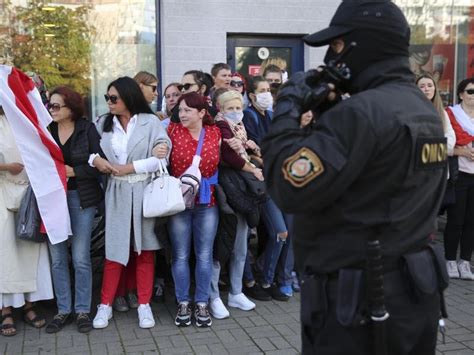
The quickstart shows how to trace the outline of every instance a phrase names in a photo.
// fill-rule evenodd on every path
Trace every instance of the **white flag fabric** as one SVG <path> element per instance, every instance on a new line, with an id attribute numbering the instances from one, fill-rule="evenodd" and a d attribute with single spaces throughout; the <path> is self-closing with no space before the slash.
<path id="1" fill-rule="evenodd" d="M 47 128 L 52 119 L 42 102 L 40 95 L 33 82 L 29 77 L 17 69 L 9 66 L 0 65 L 0 104 L 10 125 L 19 150 L 31 185 L 36 197 L 42 221 L 51 243 L 55 244 L 66 240 L 71 233 L 70 217 L 68 211 L 66 191 L 67 187 L 65 166 L 62 153 Z"/>

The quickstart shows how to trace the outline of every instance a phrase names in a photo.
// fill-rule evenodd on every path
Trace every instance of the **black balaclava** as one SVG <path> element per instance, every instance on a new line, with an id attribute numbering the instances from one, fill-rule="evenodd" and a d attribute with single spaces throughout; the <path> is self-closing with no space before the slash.
<path id="1" fill-rule="evenodd" d="M 343 60 L 351 71 L 351 83 L 363 71 L 371 65 L 375 63 L 395 57 L 400 56 L 408 57 L 409 53 L 409 33 L 405 38 L 397 34 L 384 31 L 376 31 L 372 29 L 357 29 L 341 37 L 346 47 L 353 41 L 357 44 Z M 326 53 L 324 60 L 326 64 L 331 60 L 339 56 L 329 47 Z"/>

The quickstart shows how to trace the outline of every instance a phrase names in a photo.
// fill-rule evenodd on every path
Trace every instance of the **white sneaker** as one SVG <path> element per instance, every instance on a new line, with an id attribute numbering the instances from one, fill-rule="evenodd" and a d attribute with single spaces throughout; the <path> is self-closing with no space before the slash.
<path id="1" fill-rule="evenodd" d="M 457 261 L 452 261 L 448 260 L 446 263 L 447 267 L 447 270 L 449 278 L 460 278 L 460 276 L 457 263 L 455 262 Z"/>
<path id="2" fill-rule="evenodd" d="M 470 263 L 471 262 L 467 261 L 461 259 L 458 263 L 458 267 L 460 275 L 460 278 L 464 280 L 474 280 L 474 276 L 472 273 Z"/>
<path id="3" fill-rule="evenodd" d="M 104 304 L 100 304 L 96 307 L 98 307 L 97 313 L 93 321 L 93 328 L 98 329 L 106 328 L 109 324 L 109 320 L 113 317 L 112 307 L 108 305 Z"/>
<path id="4" fill-rule="evenodd" d="M 155 322 L 151 308 L 149 304 L 140 304 L 138 308 L 139 327 L 144 329 L 151 328 L 155 326 Z"/>
<path id="5" fill-rule="evenodd" d="M 226 308 L 224 304 L 221 299 L 222 298 L 218 298 L 211 300 L 210 304 L 209 305 L 210 312 L 214 318 L 219 319 L 229 318 L 230 314 L 229 312 Z"/>
<path id="6" fill-rule="evenodd" d="M 228 300 L 228 306 L 241 309 L 241 310 L 248 311 L 252 310 L 257 306 L 251 301 L 242 293 L 235 295 L 233 295 L 229 293 Z"/>

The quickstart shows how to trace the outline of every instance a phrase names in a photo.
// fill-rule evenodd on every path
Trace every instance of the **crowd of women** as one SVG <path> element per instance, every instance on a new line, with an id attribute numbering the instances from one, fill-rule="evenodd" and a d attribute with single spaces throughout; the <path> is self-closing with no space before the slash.
<path id="1" fill-rule="evenodd" d="M 271 123 L 273 105 L 278 89 L 287 78 L 286 63 L 275 57 L 263 63 L 260 76 L 245 78 L 224 63 L 214 64 L 210 74 L 197 70 L 185 71 L 180 82 L 170 83 L 164 88 L 162 110 L 154 113 L 149 105 L 158 98 L 158 80 L 152 73 L 140 72 L 134 78 L 120 77 L 110 83 L 104 96 L 109 112 L 95 119 L 86 119 L 84 103 L 80 94 L 65 86 L 50 91 L 47 106 L 53 120 L 49 128 L 52 136 L 63 153 L 67 179 L 67 201 L 73 230 L 69 240 L 58 244 L 25 242 L 15 238 L 14 208 L 3 202 L 11 189 L 28 186 L 28 179 L 6 118 L 0 110 L 0 195 L 0 218 L 2 245 L 0 253 L 0 278 L 1 334 L 12 337 L 17 331 L 11 308 L 22 308 L 24 321 L 37 329 L 45 326 L 48 333 L 59 332 L 68 322 L 75 321 L 79 333 L 107 327 L 115 311 L 137 309 L 140 328 L 151 328 L 156 324 L 150 304 L 152 298 L 163 300 L 166 275 L 171 271 L 177 307 L 175 325 L 209 327 L 213 318 L 220 319 L 231 316 L 219 289 L 228 288 L 227 306 L 245 311 L 252 311 L 257 305 L 250 299 L 287 301 L 300 288 L 293 267 L 292 236 L 292 216 L 282 212 L 262 190 L 265 179 L 262 172 L 263 162 L 259 146 Z M 449 212 L 444 240 L 449 277 L 474 280 L 470 267 L 474 238 L 474 94 L 474 78 L 463 80 L 458 87 L 459 104 L 445 110 L 432 76 L 424 75 L 415 82 L 439 113 L 447 139 L 450 162 L 450 174 L 443 206 Z M 173 176 L 180 177 L 191 165 L 196 155 L 200 156 L 199 169 L 202 177 L 199 191 L 192 206 L 167 218 L 144 218 L 142 209 L 144 190 L 164 161 Z M 91 317 L 92 277 L 90 250 L 92 228 L 99 209 L 105 211 L 105 256 L 99 304 L 95 316 Z M 57 314 L 48 323 L 34 306 L 34 301 L 56 298 Z M 314 120 L 311 111 L 301 116 L 302 130 Z M 249 250 L 249 240 L 258 234 L 258 248 Z M 458 244 L 461 258 L 456 262 Z"/>
<path id="2" fill-rule="evenodd" d="M 294 279 L 291 237 L 291 216 L 284 214 L 264 192 L 255 193 L 254 188 L 262 188 L 264 179 L 259 145 L 270 124 L 275 93 L 285 77 L 285 69 L 268 62 L 261 71 L 268 79 L 258 76 L 247 80 L 224 63 L 215 64 L 210 74 L 195 69 L 185 72 L 180 82 L 168 83 L 163 93 L 163 106 L 161 112 L 152 112 L 150 104 L 158 98 L 158 80 L 152 73 L 140 72 L 134 78 L 120 77 L 110 83 L 104 96 L 109 112 L 93 120 L 85 117 L 84 102 L 80 94 L 63 85 L 49 92 L 47 106 L 53 120 L 48 129 L 63 155 L 67 179 L 67 199 L 72 231 L 68 240 L 58 244 L 26 242 L 15 238 L 14 209 L 1 205 L 2 238 L 9 241 L 1 253 L 0 302 L 2 310 L 1 335 L 9 336 L 17 334 L 12 309 L 23 307 L 23 321 L 36 328 L 46 327 L 47 333 L 55 333 L 74 320 L 79 332 L 88 332 L 93 328 L 106 328 L 115 311 L 126 311 L 136 307 L 140 328 L 150 328 L 156 324 L 150 304 L 153 296 L 162 297 L 167 271 L 171 271 L 177 306 L 175 325 L 205 327 L 211 326 L 213 318 L 221 319 L 231 316 L 218 288 L 228 288 L 227 306 L 252 311 L 257 306 L 250 299 L 287 301 L 298 287 Z M 202 176 L 199 190 L 192 207 L 166 218 L 145 218 L 142 211 L 144 190 L 164 161 L 173 176 L 180 177 L 191 165 L 195 155 L 200 155 L 199 169 Z M 28 186 L 28 179 L 6 117 L 0 114 L 0 192 L 7 195 L 11 186 Z M 92 229 L 99 210 L 105 212 L 105 255 L 99 304 L 94 317 L 91 312 L 93 278 L 90 254 Z M 56 298 L 57 313 L 49 323 L 36 309 L 33 302 Z M 249 252 L 249 240 L 258 231 L 258 252 Z"/>

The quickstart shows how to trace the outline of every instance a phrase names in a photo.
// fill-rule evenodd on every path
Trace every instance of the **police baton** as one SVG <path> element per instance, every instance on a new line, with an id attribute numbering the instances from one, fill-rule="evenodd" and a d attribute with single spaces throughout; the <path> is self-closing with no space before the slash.
<path id="1" fill-rule="evenodd" d="M 390 316 L 385 307 L 383 280 L 383 268 L 381 247 L 378 239 L 374 236 L 369 238 L 368 243 L 367 272 L 370 314 L 372 321 L 374 333 L 374 355 L 387 355 L 386 341 L 385 322 Z"/>

